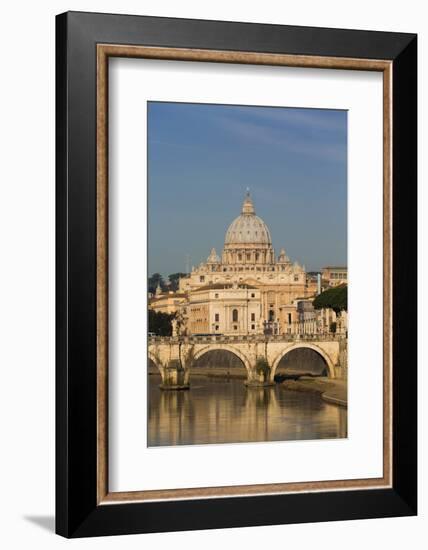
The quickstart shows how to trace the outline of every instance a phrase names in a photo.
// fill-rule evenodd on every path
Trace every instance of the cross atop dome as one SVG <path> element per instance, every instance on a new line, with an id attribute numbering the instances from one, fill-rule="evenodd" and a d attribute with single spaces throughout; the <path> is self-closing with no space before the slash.
<path id="1" fill-rule="evenodd" d="M 242 207 L 242 214 L 246 214 L 253 215 L 255 214 L 255 211 L 249 188 L 247 186 L 245 198 Z"/>

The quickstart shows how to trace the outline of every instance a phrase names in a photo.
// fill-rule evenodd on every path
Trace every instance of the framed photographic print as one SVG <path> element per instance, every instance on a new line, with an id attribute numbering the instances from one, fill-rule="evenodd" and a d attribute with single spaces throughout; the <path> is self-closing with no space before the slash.
<path id="1" fill-rule="evenodd" d="M 416 35 L 408 34 L 70 12 L 57 16 L 57 458 L 57 533 L 71 537 L 416 515 Z"/>

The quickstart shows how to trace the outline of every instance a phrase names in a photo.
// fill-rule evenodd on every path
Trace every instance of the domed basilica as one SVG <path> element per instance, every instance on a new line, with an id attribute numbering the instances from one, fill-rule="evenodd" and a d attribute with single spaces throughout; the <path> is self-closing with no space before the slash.
<path id="1" fill-rule="evenodd" d="M 186 334 L 255 334 L 269 331 L 275 334 L 288 333 L 292 332 L 292 325 L 297 319 L 296 299 L 304 300 L 316 294 L 316 283 L 308 278 L 305 269 L 296 262 L 292 263 L 283 248 L 276 259 L 269 229 L 265 222 L 257 215 L 249 191 L 247 191 L 240 214 L 230 225 L 226 233 L 221 259 L 213 248 L 206 261 L 193 268 L 188 276 L 180 279 L 179 290 L 176 294 L 178 309 L 182 319 L 180 330 Z"/>

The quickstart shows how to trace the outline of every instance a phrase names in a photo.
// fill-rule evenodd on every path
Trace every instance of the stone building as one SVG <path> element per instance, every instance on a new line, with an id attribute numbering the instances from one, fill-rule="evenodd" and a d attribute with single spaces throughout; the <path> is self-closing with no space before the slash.
<path id="1" fill-rule="evenodd" d="M 331 287 L 349 283 L 348 282 L 348 278 L 347 267 L 341 266 L 327 266 L 322 268 L 321 273 L 323 287 Z"/>
<path id="2" fill-rule="evenodd" d="M 276 259 L 269 228 L 263 220 L 256 215 L 251 195 L 247 192 L 240 215 L 232 222 L 227 230 L 221 260 L 214 248 L 205 262 L 194 268 L 188 277 L 180 279 L 180 291 L 188 292 L 206 284 L 221 283 L 243 282 L 250 280 L 258 285 L 274 287 L 280 286 L 284 294 L 290 299 L 296 292 L 303 295 L 307 290 L 306 269 L 296 262 L 291 262 L 283 248 Z"/>
<path id="3" fill-rule="evenodd" d="M 213 247 L 206 261 L 193 268 L 188 276 L 180 279 L 178 295 L 187 295 L 187 300 L 179 305 L 177 309 L 182 317 L 182 331 L 188 334 L 231 334 L 242 335 L 268 332 L 274 334 L 291 333 L 293 323 L 297 323 L 296 300 L 308 298 L 315 295 L 317 287 L 313 279 L 307 276 L 305 267 L 289 259 L 283 248 L 276 257 L 268 225 L 256 213 L 251 196 L 247 190 L 240 214 L 230 225 L 226 232 L 221 258 Z M 154 303 L 149 307 L 157 307 Z"/>
<path id="4" fill-rule="evenodd" d="M 154 296 L 149 296 L 149 308 L 155 311 L 170 314 L 176 313 L 180 308 L 187 300 L 187 294 L 183 292 L 174 292 L 172 291 L 162 292 L 159 285 Z"/>
<path id="5" fill-rule="evenodd" d="M 206 261 L 193 268 L 189 275 L 180 279 L 178 292 L 162 292 L 159 287 L 149 301 L 149 308 L 166 313 L 175 313 L 174 334 L 216 334 L 233 335 L 323 333 L 329 332 L 334 322 L 338 333 L 346 334 L 347 328 L 347 316 L 345 311 L 338 319 L 333 310 L 313 311 L 312 301 L 322 286 L 317 274 L 308 274 L 303 266 L 289 259 L 284 249 L 276 257 L 268 225 L 256 214 L 251 195 L 247 192 L 242 206 L 241 213 L 230 225 L 226 232 L 224 247 L 220 258 L 213 247 Z M 325 267 L 323 271 L 323 287 L 347 282 L 347 267 Z"/>
<path id="6" fill-rule="evenodd" d="M 187 326 L 189 334 L 222 334 L 227 335 L 258 334 L 264 329 L 261 324 L 261 292 L 257 287 L 246 284 L 234 282 L 233 284 L 215 283 L 197 288 L 190 292 L 187 304 Z"/>

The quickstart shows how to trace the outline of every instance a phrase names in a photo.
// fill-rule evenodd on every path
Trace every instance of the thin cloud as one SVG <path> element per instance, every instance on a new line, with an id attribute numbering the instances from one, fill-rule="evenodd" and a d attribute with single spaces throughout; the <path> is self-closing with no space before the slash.
<path id="1" fill-rule="evenodd" d="M 316 139 L 312 136 L 302 136 L 301 132 L 296 132 L 288 126 L 274 126 L 265 123 L 264 117 L 260 120 L 245 120 L 232 117 L 221 116 L 217 118 L 218 123 L 222 125 L 223 129 L 239 139 L 270 146 L 284 148 L 293 153 L 335 161 L 342 162 L 346 159 L 346 144 L 344 140 L 330 141 L 320 139 Z M 278 123 L 278 118 L 274 120 Z"/>
<path id="2" fill-rule="evenodd" d="M 268 124 L 286 124 L 300 127 L 301 129 L 330 131 L 342 134 L 346 132 L 346 126 L 344 122 L 345 117 L 339 115 L 345 115 L 345 111 L 333 110 L 324 110 L 307 108 L 307 109 L 298 108 L 276 107 L 237 107 L 232 111 L 236 114 L 244 115 L 245 117 L 257 119 Z"/>
<path id="3" fill-rule="evenodd" d="M 260 144 L 270 147 L 282 148 L 292 153 L 317 159 L 329 160 L 333 162 L 344 162 L 346 158 L 346 113 L 343 111 L 278 107 L 235 106 L 217 105 L 202 105 L 176 104 L 173 108 L 179 110 L 189 118 L 189 123 L 204 120 L 205 131 L 201 133 L 201 126 L 190 143 L 185 143 L 190 136 L 184 132 L 179 141 L 172 140 L 170 136 L 151 136 L 150 143 L 154 145 L 165 146 L 177 148 L 205 149 L 212 146 L 211 139 L 205 140 L 210 134 L 209 126 L 216 127 L 224 134 L 248 144 Z M 194 124 L 187 124 L 186 128 L 192 128 Z"/>

